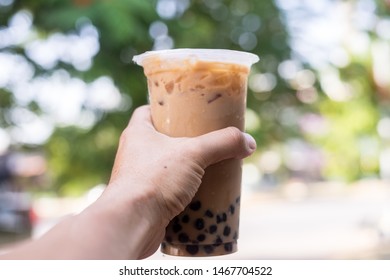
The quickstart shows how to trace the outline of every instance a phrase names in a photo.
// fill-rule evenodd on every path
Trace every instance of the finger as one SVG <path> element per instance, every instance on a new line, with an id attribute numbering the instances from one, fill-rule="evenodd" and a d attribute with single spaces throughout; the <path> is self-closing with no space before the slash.
<path id="1" fill-rule="evenodd" d="M 150 107 L 149 105 L 144 105 L 135 109 L 129 122 L 129 124 L 143 124 L 148 123 L 152 124 L 151 116 Z"/>
<path id="2" fill-rule="evenodd" d="M 211 132 L 207 134 L 198 137 L 192 138 L 195 146 L 195 156 L 197 156 L 201 164 L 205 167 L 223 160 L 226 159 L 233 158 L 242 159 L 252 154 L 256 149 L 256 143 L 253 137 L 246 133 L 241 132 L 238 128 L 233 127 L 229 127 L 221 130 Z"/>
<path id="3" fill-rule="evenodd" d="M 149 128 L 154 130 L 151 120 L 150 111 L 150 106 L 148 105 L 137 107 L 134 111 L 127 127 L 122 132 L 119 141 L 118 149 L 116 155 L 115 162 L 114 160 L 113 174 L 116 174 L 118 170 L 118 165 L 123 162 L 123 158 L 125 154 L 123 151 L 125 149 L 127 140 L 131 138 L 133 133 L 133 128 L 135 127 L 139 130 L 139 128 Z"/>

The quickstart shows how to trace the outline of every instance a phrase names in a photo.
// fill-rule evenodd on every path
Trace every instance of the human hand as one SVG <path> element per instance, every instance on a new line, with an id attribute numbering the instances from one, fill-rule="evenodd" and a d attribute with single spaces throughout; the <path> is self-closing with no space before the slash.
<path id="1" fill-rule="evenodd" d="M 146 246 L 141 251 L 139 257 L 145 257 L 155 252 L 163 237 L 165 228 L 171 219 L 181 212 L 191 201 L 197 191 L 206 167 L 228 158 L 237 158 L 241 159 L 250 155 L 256 148 L 256 143 L 252 137 L 232 127 L 209 133 L 198 137 L 188 138 L 172 138 L 158 132 L 154 128 L 150 116 L 150 109 L 148 105 L 136 109 L 127 127 L 122 134 L 112 174 L 106 195 L 110 194 L 112 201 L 118 201 L 115 205 L 137 205 L 137 209 L 131 209 L 137 212 L 150 223 L 152 235 L 144 240 Z M 122 211 L 123 216 L 127 211 Z"/>

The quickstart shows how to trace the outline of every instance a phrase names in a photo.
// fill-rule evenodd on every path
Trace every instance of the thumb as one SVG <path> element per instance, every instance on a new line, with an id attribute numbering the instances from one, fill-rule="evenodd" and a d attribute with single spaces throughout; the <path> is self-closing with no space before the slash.
<path id="1" fill-rule="evenodd" d="M 233 158 L 241 159 L 250 156 L 256 149 L 256 143 L 253 137 L 246 133 L 242 132 L 237 127 L 228 127 L 199 136 L 191 139 L 196 142 L 194 144 L 199 161 L 204 168 L 208 166 L 226 159 Z"/>

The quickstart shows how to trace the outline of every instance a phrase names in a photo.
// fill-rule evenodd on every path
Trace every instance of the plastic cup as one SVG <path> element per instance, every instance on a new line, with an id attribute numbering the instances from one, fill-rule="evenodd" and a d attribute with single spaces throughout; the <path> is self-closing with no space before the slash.
<path id="1" fill-rule="evenodd" d="M 244 130 L 244 118 L 245 114 L 248 76 L 251 65 L 259 60 L 255 54 L 230 50 L 212 49 L 174 49 L 161 51 L 151 51 L 134 57 L 134 61 L 143 67 L 148 83 L 149 99 L 153 124 L 158 131 L 172 137 L 195 137 L 212 131 L 231 126 Z M 228 159 L 208 167 L 203 178 L 199 189 L 192 201 L 183 212 L 173 219 L 167 227 L 164 240 L 161 245 L 161 251 L 166 254 L 178 256 L 213 256 L 229 254 L 237 251 L 237 242 L 239 234 L 239 217 L 240 209 L 242 161 L 235 159 Z"/>

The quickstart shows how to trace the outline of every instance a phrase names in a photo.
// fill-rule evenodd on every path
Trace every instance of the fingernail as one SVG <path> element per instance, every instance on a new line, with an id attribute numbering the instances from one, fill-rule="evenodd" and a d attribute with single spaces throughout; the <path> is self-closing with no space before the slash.
<path id="1" fill-rule="evenodd" d="M 250 150 L 252 151 L 256 150 L 257 145 L 255 140 L 250 134 L 246 133 L 244 133 L 244 135 L 246 139 L 247 144 Z"/>

